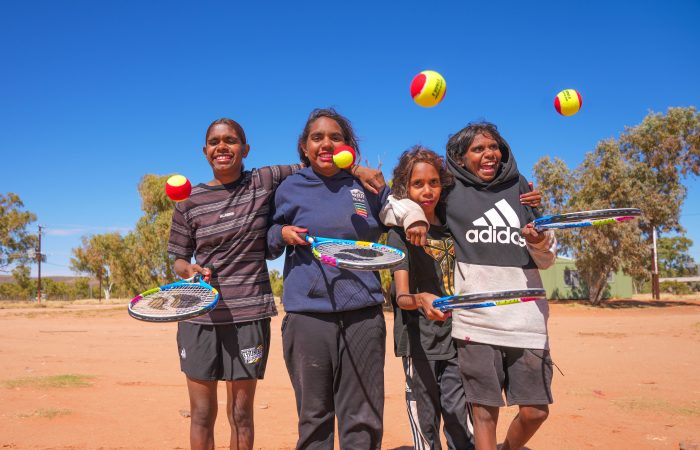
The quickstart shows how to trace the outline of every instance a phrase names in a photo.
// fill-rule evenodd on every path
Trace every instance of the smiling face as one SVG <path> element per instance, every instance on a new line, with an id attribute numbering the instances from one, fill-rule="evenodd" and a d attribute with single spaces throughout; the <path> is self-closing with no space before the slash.
<path id="1" fill-rule="evenodd" d="M 496 140 L 486 134 L 477 134 L 462 158 L 462 166 L 485 182 L 491 181 L 496 177 L 502 156 L 500 148 Z"/>
<path id="2" fill-rule="evenodd" d="M 241 139 L 235 129 L 229 125 L 221 123 L 212 126 L 209 131 L 206 138 L 206 144 L 202 151 L 213 170 L 215 178 L 225 183 L 233 181 L 239 177 L 241 172 L 243 159 L 247 156 L 250 148 L 248 144 L 243 144 Z"/>
<path id="3" fill-rule="evenodd" d="M 311 166 L 315 172 L 325 176 L 333 176 L 341 170 L 333 163 L 333 153 L 335 148 L 346 144 L 344 138 L 342 129 L 336 121 L 328 117 L 320 117 L 310 125 L 308 137 L 301 146 L 304 153 L 309 160 Z"/>
<path id="4" fill-rule="evenodd" d="M 408 185 L 407 196 L 412 200 L 420 205 L 429 221 L 433 224 L 435 216 L 435 207 L 437 206 L 442 190 L 440 175 L 436 167 L 431 164 L 423 162 L 418 162 L 413 168 Z"/>

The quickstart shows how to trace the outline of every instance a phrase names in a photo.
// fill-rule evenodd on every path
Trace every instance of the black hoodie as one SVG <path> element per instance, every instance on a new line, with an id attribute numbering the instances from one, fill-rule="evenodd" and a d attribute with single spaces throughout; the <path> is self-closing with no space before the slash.
<path id="1" fill-rule="evenodd" d="M 457 245 L 457 261 L 472 264 L 529 268 L 536 267 L 526 247 L 525 241 L 520 234 L 520 229 L 539 216 L 532 207 L 520 205 L 520 194 L 530 191 L 527 181 L 519 172 L 514 157 L 507 146 L 501 149 L 502 156 L 496 177 L 489 182 L 485 182 L 452 159 L 448 155 L 447 162 L 448 168 L 455 176 L 456 182 L 447 197 L 447 225 L 454 235 Z"/>

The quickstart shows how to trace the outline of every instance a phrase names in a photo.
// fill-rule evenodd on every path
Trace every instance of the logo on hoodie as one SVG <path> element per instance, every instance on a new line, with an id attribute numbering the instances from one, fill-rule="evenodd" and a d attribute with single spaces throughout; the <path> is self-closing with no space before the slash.
<path id="1" fill-rule="evenodd" d="M 363 191 L 359 189 L 351 189 L 350 192 L 352 196 L 355 213 L 363 217 L 368 217 L 368 210 L 366 204 L 366 200 L 365 195 Z"/>
<path id="2" fill-rule="evenodd" d="M 466 240 L 470 243 L 480 243 L 511 244 L 525 247 L 526 243 L 520 232 L 520 221 L 516 213 L 506 200 L 503 199 L 495 203 L 495 207 L 488 210 L 479 218 L 473 221 L 473 225 L 481 228 L 469 229 L 466 233 Z"/>

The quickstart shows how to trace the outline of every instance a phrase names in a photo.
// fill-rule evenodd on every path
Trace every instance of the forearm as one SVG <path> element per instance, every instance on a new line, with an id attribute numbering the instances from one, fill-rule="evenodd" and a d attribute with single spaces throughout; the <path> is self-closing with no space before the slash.
<path id="1" fill-rule="evenodd" d="M 284 251 L 286 247 L 286 243 L 282 237 L 282 228 L 285 226 L 281 224 L 274 224 L 268 229 L 267 236 L 267 246 L 266 259 L 275 259 L 281 255 Z"/>
<path id="2" fill-rule="evenodd" d="M 527 243 L 528 250 L 533 260 L 539 269 L 546 269 L 552 266 L 556 260 L 557 246 L 557 242 L 553 230 L 548 230 L 544 233 L 545 237 L 541 242 L 535 244 Z"/>
<path id="3" fill-rule="evenodd" d="M 420 307 L 420 303 L 417 297 L 417 295 L 411 294 L 407 292 L 397 292 L 396 297 L 396 301 L 398 305 L 401 309 L 408 310 L 415 310 Z"/>
<path id="4" fill-rule="evenodd" d="M 193 274 L 192 265 L 191 263 L 183 259 L 179 258 L 175 260 L 174 266 L 174 270 L 177 275 L 184 279 L 190 278 Z"/>

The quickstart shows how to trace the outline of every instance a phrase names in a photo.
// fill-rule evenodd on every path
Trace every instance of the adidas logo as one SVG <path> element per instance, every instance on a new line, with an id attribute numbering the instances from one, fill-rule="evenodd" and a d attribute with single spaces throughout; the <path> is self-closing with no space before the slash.
<path id="1" fill-rule="evenodd" d="M 473 225 L 480 227 L 488 227 L 481 229 L 471 229 L 467 231 L 466 236 L 467 243 L 489 243 L 512 244 L 525 247 L 526 243 L 520 232 L 521 225 L 518 217 L 516 213 L 504 198 L 495 204 L 495 208 L 492 208 L 486 211 L 483 216 L 473 221 Z"/>

